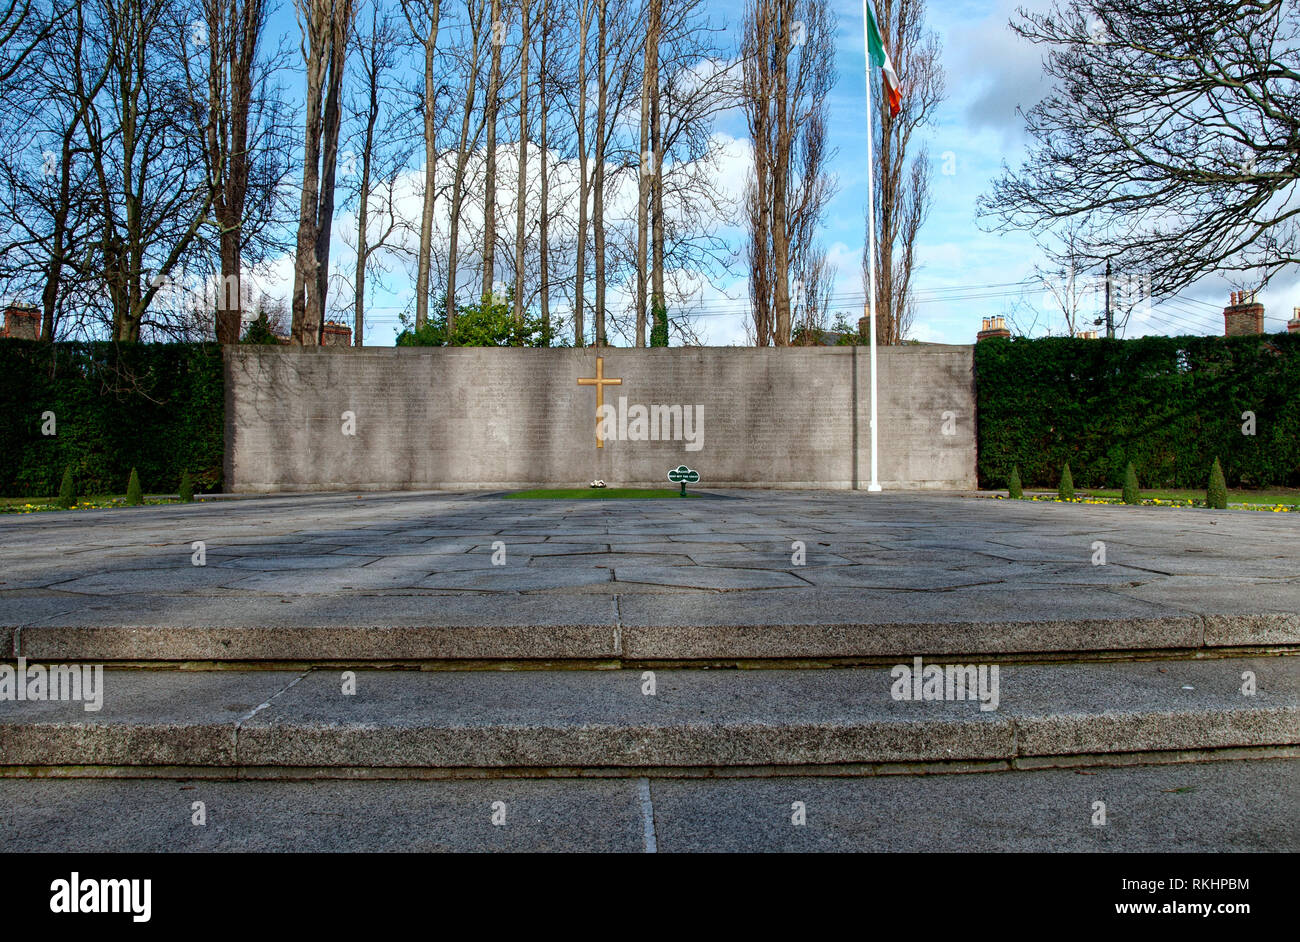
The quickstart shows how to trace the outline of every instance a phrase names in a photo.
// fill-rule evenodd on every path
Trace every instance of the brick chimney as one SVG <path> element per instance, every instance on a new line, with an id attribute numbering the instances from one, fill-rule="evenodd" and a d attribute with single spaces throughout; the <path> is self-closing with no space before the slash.
<path id="1" fill-rule="evenodd" d="M 1263 334 L 1264 306 L 1256 301 L 1256 292 L 1232 292 L 1230 305 L 1224 309 L 1225 328 L 1224 336 L 1242 336 Z"/>
<path id="2" fill-rule="evenodd" d="M 1287 329 L 1289 333 L 1300 333 L 1300 306 L 1293 309 L 1293 318 L 1287 323 Z"/>
<path id="3" fill-rule="evenodd" d="M 993 338 L 1011 338 L 1011 331 L 1005 327 L 1005 319 L 1002 315 L 982 318 L 983 326 L 977 337 L 977 342 Z"/>
<path id="4" fill-rule="evenodd" d="M 5 308 L 3 334 L 5 338 L 40 340 L 41 324 L 41 315 L 39 309 L 27 306 L 11 305 Z"/>
<path id="5" fill-rule="evenodd" d="M 340 346 L 349 347 L 352 343 L 352 330 L 349 326 L 333 321 L 327 321 L 323 324 L 321 346 Z"/>

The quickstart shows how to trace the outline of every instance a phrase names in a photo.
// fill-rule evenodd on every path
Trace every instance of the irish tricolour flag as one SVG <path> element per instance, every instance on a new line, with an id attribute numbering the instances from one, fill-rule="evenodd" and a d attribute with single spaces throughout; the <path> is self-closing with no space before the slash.
<path id="1" fill-rule="evenodd" d="M 902 95 L 900 83 L 892 62 L 884 46 L 874 12 L 872 0 L 866 0 L 868 19 L 868 41 L 871 66 L 882 70 L 882 85 L 885 97 L 889 105 L 891 117 L 896 117 L 901 109 Z"/>

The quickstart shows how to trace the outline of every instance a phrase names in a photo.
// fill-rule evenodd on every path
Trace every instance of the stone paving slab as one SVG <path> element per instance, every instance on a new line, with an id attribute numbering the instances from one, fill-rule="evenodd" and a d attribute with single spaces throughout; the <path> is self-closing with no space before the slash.
<path id="1" fill-rule="evenodd" d="M 637 783 L 619 780 L 379 782 L 260 782 L 112 780 L 0 780 L 0 852 L 353 852 L 642 852 L 646 845 Z M 207 823 L 194 826 L 192 805 L 203 801 Z M 492 824 L 493 803 L 504 802 L 505 825 Z"/>
<path id="2" fill-rule="evenodd" d="M 604 640 L 598 654 L 587 644 L 573 657 L 861 657 L 928 652 L 1055 652 L 1244 646 L 1300 646 L 1300 573 L 1295 567 L 1300 515 L 1017 502 L 930 494 L 734 491 L 726 501 L 510 501 L 474 493 L 309 495 L 96 511 L 0 516 L 0 651 L 69 657 L 273 659 L 289 649 L 303 659 L 376 658 L 374 628 L 395 627 L 428 636 L 403 648 L 433 659 L 460 657 L 443 627 L 510 628 L 514 646 L 497 645 L 498 657 L 524 659 L 555 657 L 548 631 L 561 626 L 599 626 Z M 206 543 L 207 567 L 190 565 L 193 541 Z M 298 640 L 272 640 L 263 628 L 300 630 Z M 1095 542 L 1106 543 L 1107 566 L 1092 566 Z M 506 544 L 507 566 L 491 565 L 496 541 Z M 795 565 L 796 543 L 804 545 L 805 565 Z"/>
<path id="3" fill-rule="evenodd" d="M 668 670 L 654 671 L 655 693 L 647 696 L 645 671 L 355 671 L 355 694 L 344 693 L 341 672 L 105 670 L 103 708 L 89 713 L 81 703 L 0 701 L 0 754 L 3 764 L 25 766 L 213 766 L 227 768 L 633 769 L 848 765 L 852 764 L 1013 760 L 1025 757 L 1101 755 L 1161 751 L 1300 745 L 1300 658 L 1276 657 L 1048 666 L 1000 665 L 996 709 L 985 710 L 975 697 L 949 701 L 895 699 L 895 672 L 885 669 L 724 671 Z M 1257 692 L 1249 697 L 1241 689 L 1243 671 L 1253 671 Z"/>
<path id="4" fill-rule="evenodd" d="M 0 779 L 0 852 L 429 852 L 436 851 L 707 852 L 1300 852 L 1300 758 L 1093 769 L 855 778 L 629 779 L 319 782 Z M 1093 825 L 1094 801 L 1106 802 L 1107 825 Z M 505 825 L 490 823 L 494 802 L 505 803 Z M 792 825 L 792 803 L 803 802 L 806 824 Z M 191 823 L 196 800 L 204 803 L 206 825 Z"/>
<path id="5" fill-rule="evenodd" d="M 650 782 L 659 852 L 1124 852 L 1294 852 L 1300 848 L 1300 759 L 1141 767 L 982 773 L 973 775 L 897 776 L 845 779 L 816 778 Z M 792 802 L 803 801 L 807 824 L 792 826 Z M 1092 824 L 1094 801 L 1106 803 L 1107 825 Z"/>

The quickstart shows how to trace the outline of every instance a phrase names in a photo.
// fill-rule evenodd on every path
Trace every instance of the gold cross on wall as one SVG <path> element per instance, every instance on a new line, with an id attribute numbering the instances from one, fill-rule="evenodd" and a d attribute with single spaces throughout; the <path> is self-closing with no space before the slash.
<path id="1" fill-rule="evenodd" d="M 578 378 L 577 383 L 581 386 L 596 386 L 596 448 L 603 448 L 603 438 L 600 411 L 604 404 L 604 395 L 603 390 L 605 385 L 622 385 L 622 379 L 616 378 L 604 378 L 603 357 L 597 356 L 596 361 L 596 376 L 592 378 Z"/>

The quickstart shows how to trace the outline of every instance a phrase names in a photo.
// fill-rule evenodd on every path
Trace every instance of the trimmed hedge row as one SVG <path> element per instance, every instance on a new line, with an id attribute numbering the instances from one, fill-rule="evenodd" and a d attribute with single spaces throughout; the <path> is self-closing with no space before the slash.
<path id="1" fill-rule="evenodd" d="M 71 466 L 77 494 L 124 493 L 133 466 L 146 492 L 175 492 L 183 471 L 190 471 L 196 490 L 220 489 L 224 448 L 224 384 L 220 346 L 199 344 L 117 344 L 109 342 L 61 342 L 53 344 L 8 339 L 0 342 L 0 496 L 45 496 L 57 493 L 66 467 Z M 47 412 L 54 414 L 55 435 L 43 435 Z"/>
<path id="2" fill-rule="evenodd" d="M 1004 488 L 1015 464 L 1026 487 L 1056 487 L 1063 464 L 1070 462 L 1076 486 L 1120 488 L 1130 461 L 1144 487 L 1204 488 L 1213 459 L 1219 458 L 1229 486 L 1300 486 L 1300 334 L 1257 337 L 1149 337 L 1130 340 L 1024 339 L 983 341 L 975 346 L 979 444 L 978 472 L 981 487 Z M 220 346 L 201 344 L 38 343 L 10 339 L 0 342 L 0 496 L 45 496 L 57 493 L 65 468 L 71 466 L 78 494 L 122 493 L 134 466 L 146 492 L 173 492 L 187 470 L 197 491 L 221 489 L 224 445 L 224 387 Z M 1244 412 L 1255 413 L 1255 436 L 1243 434 Z M 42 435 L 45 412 L 53 412 L 57 434 Z"/>
<path id="3" fill-rule="evenodd" d="M 1055 487 L 1064 464 L 1070 462 L 1076 486 L 1118 488 L 1123 485 L 1127 463 L 1132 462 L 1144 488 L 1204 488 L 1216 456 L 1231 487 L 1300 486 L 1300 334 L 1244 337 L 1149 337 L 1127 340 L 1091 340 L 1064 338 L 986 340 L 975 345 L 979 443 L 978 474 L 982 488 L 1006 488 L 1013 465 L 1017 465 L 1025 486 Z M 1246 412 L 1255 413 L 1255 435 L 1243 434 Z"/>

